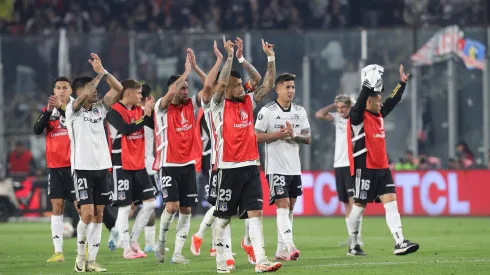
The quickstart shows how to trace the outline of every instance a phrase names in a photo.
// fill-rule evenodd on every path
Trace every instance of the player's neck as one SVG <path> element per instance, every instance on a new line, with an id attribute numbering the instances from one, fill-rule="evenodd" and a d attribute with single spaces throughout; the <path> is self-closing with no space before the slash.
<path id="1" fill-rule="evenodd" d="M 85 101 L 82 106 L 87 110 L 89 110 L 90 109 L 92 104 L 86 101 Z"/>
<path id="2" fill-rule="evenodd" d="M 124 98 L 120 101 L 122 105 L 123 104 L 126 108 L 131 109 L 133 108 L 133 105 L 128 103 L 128 100 Z"/>
<path id="3" fill-rule="evenodd" d="M 277 98 L 276 101 L 280 106 L 281 108 L 285 110 L 290 108 L 291 104 L 291 102 L 289 101 L 284 101 L 279 98 Z"/>

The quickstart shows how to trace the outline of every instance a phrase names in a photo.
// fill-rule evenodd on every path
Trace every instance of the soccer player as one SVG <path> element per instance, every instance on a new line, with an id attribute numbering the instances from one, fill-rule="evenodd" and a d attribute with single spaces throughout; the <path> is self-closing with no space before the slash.
<path id="1" fill-rule="evenodd" d="M 347 140 L 347 125 L 350 109 L 352 107 L 353 101 L 349 96 L 341 94 L 336 97 L 333 104 L 327 106 L 316 112 L 316 117 L 334 123 L 336 130 L 335 139 L 334 168 L 336 180 L 336 188 L 339 200 L 344 204 L 345 212 L 345 217 L 348 236 L 349 234 L 349 227 L 348 218 L 354 202 L 353 198 L 354 192 L 354 178 L 351 176 L 349 164 Z M 361 217 L 358 236 L 360 246 L 363 246 L 361 239 L 362 215 Z M 349 245 L 350 238 L 348 237 L 347 242 L 341 244 L 340 246 Z M 330 112 L 336 108 L 337 112 Z"/>
<path id="2" fill-rule="evenodd" d="M 269 205 L 276 204 L 278 244 L 274 260 L 298 260 L 300 253 L 293 241 L 292 227 L 294 207 L 297 197 L 302 195 L 301 166 L 299 152 L 299 144 L 311 144 L 310 126 L 306 111 L 302 106 L 292 103 L 295 93 L 295 74 L 283 73 L 275 81 L 276 90 L 278 95 L 276 100 L 262 107 L 258 115 L 255 127 L 255 131 L 258 143 L 265 142 L 265 170 L 269 184 L 270 196 Z"/>
<path id="3" fill-rule="evenodd" d="M 77 227 L 77 233 L 78 253 L 74 268 L 76 272 L 92 271 L 97 272 L 103 272 L 108 271 L 95 261 L 101 238 L 104 206 L 112 202 L 110 186 L 108 180 L 109 175 L 108 170 L 112 165 L 105 131 L 104 122 L 107 112 L 120 96 L 123 86 L 110 74 L 105 70 L 99 57 L 95 54 L 91 54 L 90 62 L 98 76 L 94 77 L 79 77 L 72 82 L 72 90 L 76 92 L 78 98 L 66 107 L 67 126 L 71 143 L 71 166 L 73 170 L 75 193 L 81 209 L 81 219 Z M 106 94 L 102 100 L 98 100 L 96 88 L 100 81 L 105 76 L 111 88 Z M 92 220 L 95 224 L 91 233 L 87 236 L 87 229 Z M 88 240 L 88 263 L 85 258 L 87 238 Z"/>
<path id="4" fill-rule="evenodd" d="M 164 262 L 166 257 L 165 253 L 166 235 L 176 213 L 179 212 L 179 219 L 177 225 L 175 247 L 170 263 L 185 264 L 191 262 L 181 254 L 190 227 L 191 207 L 198 202 L 196 181 L 195 160 L 200 155 L 198 143 L 200 139 L 193 128 L 195 124 L 194 110 L 201 107 L 201 101 L 207 103 L 211 98 L 211 89 L 204 89 L 192 97 L 188 97 L 188 86 L 187 79 L 192 69 L 191 59 L 195 58 L 194 53 L 188 48 L 184 74 L 171 76 L 168 82 L 168 92 L 156 102 L 155 130 L 157 151 L 153 168 L 159 168 L 162 197 L 165 202 L 165 208 L 161 216 L 158 247 L 155 253 L 158 261 Z"/>
<path id="5" fill-rule="evenodd" d="M 142 95 L 142 85 L 134 80 L 122 80 L 122 99 L 115 103 L 107 114 L 107 120 L 110 126 L 110 134 L 112 141 L 112 155 L 114 194 L 114 205 L 118 206 L 118 214 L 116 223 L 123 250 L 123 257 L 128 259 L 143 258 L 148 257 L 141 249 L 137 241 L 141 232 L 148 221 L 156 206 L 153 187 L 145 167 L 145 138 L 144 129 L 145 125 L 153 128 L 153 122 L 152 115 L 154 98 L 147 99 L 144 110 L 140 105 Z M 137 205 L 142 204 L 142 208 L 137 215 L 130 238 L 129 233 L 129 215 L 132 204 Z"/>
<path id="6" fill-rule="evenodd" d="M 42 113 L 33 127 L 35 134 L 40 135 L 46 130 L 46 164 L 49 169 L 48 182 L 48 197 L 50 198 L 52 206 L 51 227 L 52 237 L 55 253 L 47 262 L 59 262 L 64 261 L 63 249 L 63 224 L 64 202 L 66 200 L 74 203 L 77 210 L 73 180 L 71 176 L 70 151 L 70 141 L 66 127 L 65 113 L 66 107 L 73 99 L 70 96 L 72 92 L 70 79 L 66 77 L 58 77 L 54 82 L 54 95 L 50 96 L 48 101 L 48 105 L 42 109 Z"/>
<path id="7" fill-rule="evenodd" d="M 215 150 L 215 134 L 214 127 L 211 127 L 211 113 L 208 105 L 203 107 L 204 111 L 203 117 L 206 118 L 207 126 L 210 130 L 210 144 L 213 150 L 210 150 L 212 155 L 211 162 L 211 166 L 213 166 L 209 180 L 206 186 L 206 194 L 207 200 L 212 206 L 205 215 L 200 225 L 199 230 L 192 238 L 191 251 L 194 255 L 200 255 L 200 248 L 204 234 L 214 223 L 215 218 L 213 215 L 215 209 L 216 195 L 217 171 L 214 166 L 215 166 L 216 155 Z M 247 72 L 250 78 L 244 85 L 244 89 L 246 93 L 254 91 L 256 86 L 260 83 L 261 77 L 256 68 L 243 57 L 243 40 L 238 37 L 234 40 L 237 47 L 236 56 L 239 62 Z M 222 62 L 222 56 L 216 48 L 215 53 L 217 56 L 217 61 L 215 65 L 209 73 L 206 79 L 208 82 L 205 87 L 211 85 L 213 86 L 212 90 L 215 91 L 218 84 L 219 68 Z M 255 259 L 253 255 L 253 249 L 248 236 L 248 230 L 246 230 L 246 236 L 242 242 L 242 247 L 247 253 L 250 261 L 255 265 Z M 231 251 L 231 231 L 229 231 L 229 226 L 226 227 L 226 235 L 230 237 L 226 247 L 227 260 L 228 266 L 232 267 L 234 264 Z M 210 251 L 210 255 L 215 257 L 216 251 L 213 241 L 213 245 Z M 223 82 L 223 85 L 228 84 Z"/>
<path id="8" fill-rule="evenodd" d="M 376 65 L 369 65 L 362 70 L 363 83 L 361 91 L 355 104 L 350 111 L 347 131 L 350 169 L 351 175 L 355 173 L 354 204 L 348 219 L 351 242 L 347 255 L 357 256 L 365 254 L 358 243 L 358 235 L 361 217 L 367 205 L 374 200 L 381 202 L 386 210 L 386 222 L 395 240 L 394 255 L 402 255 L 418 251 L 419 245 L 404 238 L 402 231 L 402 226 L 397 204 L 395 185 L 388 164 L 385 141 L 384 118 L 391 112 L 402 97 L 409 75 L 405 74 L 403 66 L 399 67 L 400 82 L 388 98 L 383 103 L 381 94 L 384 89 L 382 75 L 384 71 L 383 67 Z"/>
<path id="9" fill-rule="evenodd" d="M 274 87 L 275 69 L 275 59 L 273 49 L 273 45 L 266 43 L 262 40 L 262 47 L 268 58 L 268 68 L 263 82 L 254 93 L 244 94 L 241 77 L 239 73 L 232 70 L 234 44 L 230 41 L 223 39 L 228 56 L 219 77 L 219 83 L 225 81 L 226 86 L 220 85 L 216 91 L 210 103 L 213 124 L 216 130 L 217 138 L 217 149 L 218 185 L 216 208 L 214 214 L 217 218 L 214 233 L 216 249 L 217 273 L 229 273 L 230 271 L 226 263 L 224 243 L 226 243 L 225 227 L 230 223 L 231 217 L 238 213 L 241 218 L 249 218 L 249 229 L 256 260 L 255 272 L 267 272 L 276 271 L 281 267 L 281 263 L 269 261 L 265 255 L 262 223 L 263 193 L 257 162 L 259 158 L 257 143 L 254 131 L 253 110 L 257 103 Z"/>

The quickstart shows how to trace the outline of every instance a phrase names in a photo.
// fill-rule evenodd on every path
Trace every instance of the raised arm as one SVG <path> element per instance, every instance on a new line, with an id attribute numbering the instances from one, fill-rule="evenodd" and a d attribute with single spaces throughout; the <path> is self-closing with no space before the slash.
<path id="1" fill-rule="evenodd" d="M 187 55 L 188 53 L 191 57 L 191 64 L 192 70 L 194 70 L 200 79 L 202 84 L 204 84 L 206 78 L 206 74 L 202 71 L 198 65 L 197 66 L 195 54 L 191 48 L 188 48 L 187 51 Z"/>
<path id="2" fill-rule="evenodd" d="M 266 73 L 262 85 L 260 85 L 254 93 L 254 101 L 257 103 L 261 101 L 267 93 L 273 89 L 276 74 L 275 59 L 275 55 L 273 49 L 274 45 L 266 42 L 262 38 L 262 45 L 263 49 L 267 56 L 268 60 L 267 72 Z"/>
<path id="3" fill-rule="evenodd" d="M 329 113 L 336 108 L 336 104 L 334 103 L 333 103 L 319 110 L 315 113 L 315 116 L 316 118 L 331 122 L 334 121 L 334 117 Z"/>
<path id="4" fill-rule="evenodd" d="M 224 35 L 223 38 L 223 44 L 228 56 L 226 61 L 220 74 L 214 96 L 213 95 L 214 100 L 216 103 L 220 103 L 223 101 L 226 88 L 227 87 L 232 68 L 233 58 L 234 45 L 230 40 L 226 41 Z"/>
<path id="5" fill-rule="evenodd" d="M 255 87 L 256 86 L 260 83 L 261 79 L 261 75 L 260 74 L 253 65 L 246 60 L 243 56 L 243 41 L 241 38 L 237 37 L 235 40 L 235 44 L 237 47 L 236 56 L 238 60 L 242 65 L 245 70 L 250 78 L 250 84 Z"/>
<path id="6" fill-rule="evenodd" d="M 206 104 L 210 101 L 213 95 L 213 86 L 216 80 L 216 78 L 219 72 L 220 67 L 222 63 L 223 57 L 221 53 L 219 51 L 217 47 L 217 43 L 218 42 L 214 41 L 214 52 L 216 56 L 216 62 L 215 64 L 209 72 L 205 79 L 203 88 L 198 94 L 198 103 L 201 100 Z"/>
<path id="7" fill-rule="evenodd" d="M 75 112 L 79 111 L 81 107 L 85 102 L 88 98 L 91 93 L 95 93 L 97 87 L 100 82 L 100 80 L 104 77 L 104 73 L 100 73 L 95 77 L 94 77 L 90 83 L 89 83 L 84 87 L 84 91 L 74 100 L 73 105 L 73 111 Z"/>
<path id="8" fill-rule="evenodd" d="M 381 109 L 381 113 L 383 117 L 386 117 L 394 108 L 400 101 L 401 99 L 406 86 L 406 82 L 408 81 L 409 74 L 405 74 L 404 71 L 403 65 L 400 65 L 399 71 L 400 75 L 400 81 L 391 94 L 385 101 Z"/>
<path id="9" fill-rule="evenodd" d="M 185 70 L 183 74 L 171 85 L 170 85 L 169 89 L 165 95 L 163 96 L 159 106 L 158 105 L 159 110 L 165 110 L 168 106 L 176 93 L 181 89 L 189 75 L 191 70 L 191 62 L 189 54 L 187 54 L 185 65 Z"/>
<path id="10" fill-rule="evenodd" d="M 101 60 L 97 54 L 93 53 L 91 54 L 92 60 L 89 61 L 93 68 L 95 72 L 99 74 L 103 74 L 106 78 L 107 83 L 110 87 L 110 89 L 106 94 L 102 100 L 105 106 L 109 109 L 120 97 L 123 88 L 121 83 L 112 75 L 107 72 L 104 68 L 102 64 Z"/>

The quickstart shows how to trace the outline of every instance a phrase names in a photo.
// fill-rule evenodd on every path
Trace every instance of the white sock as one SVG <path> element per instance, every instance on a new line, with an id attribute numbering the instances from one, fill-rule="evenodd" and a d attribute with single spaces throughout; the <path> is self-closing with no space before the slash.
<path id="1" fill-rule="evenodd" d="M 217 218 L 215 222 L 214 230 L 213 234 L 214 238 L 214 242 L 216 246 L 216 262 L 225 261 L 226 259 L 225 255 L 226 235 L 225 231 L 226 231 L 225 227 L 229 225 L 230 221 L 230 219 Z"/>
<path id="2" fill-rule="evenodd" d="M 197 237 L 201 238 L 201 240 L 204 236 L 204 233 L 210 228 L 213 223 L 215 219 L 215 218 L 213 215 L 215 208 L 215 206 L 212 206 L 206 213 L 200 225 L 198 232 L 196 233 Z"/>
<path id="3" fill-rule="evenodd" d="M 148 221 L 156 206 L 156 202 L 157 201 L 154 200 L 150 201 L 145 201 L 136 218 L 132 230 L 131 239 L 130 237 L 131 243 L 137 243 L 140 234 L 143 229 L 148 222 Z"/>
<path id="4" fill-rule="evenodd" d="M 244 240 L 243 238 L 244 242 L 244 243 L 246 246 L 250 246 L 252 244 L 250 239 L 249 230 L 249 219 L 245 219 L 244 221 L 245 225 L 245 231 Z"/>
<path id="5" fill-rule="evenodd" d="M 224 235 L 225 239 L 225 253 L 227 256 L 228 257 L 232 257 L 232 251 L 231 246 L 232 248 L 231 239 L 231 230 L 229 222 L 224 229 L 225 233 Z"/>
<path id="6" fill-rule="evenodd" d="M 291 231 L 293 227 L 292 228 L 293 224 L 293 220 L 295 220 L 293 218 L 294 214 L 293 216 L 293 211 L 289 211 L 289 219 L 291 223 Z"/>
<path id="7" fill-rule="evenodd" d="M 86 235 L 88 240 L 90 240 L 91 237 L 94 231 L 93 230 L 95 225 L 92 221 L 88 226 Z"/>
<path id="8" fill-rule="evenodd" d="M 63 216 L 58 216 L 52 215 L 51 218 L 51 223 L 52 239 L 55 250 L 55 253 L 62 253 L 63 251 L 62 246 L 63 248 Z"/>
<path id="9" fill-rule="evenodd" d="M 129 248 L 129 215 L 131 208 L 131 206 L 120 206 L 118 209 L 116 224 L 118 228 L 120 241 L 121 241 L 121 246 L 124 250 L 128 250 Z"/>
<path id="10" fill-rule="evenodd" d="M 354 248 L 358 243 L 358 236 L 360 224 L 361 217 L 365 209 L 366 208 L 355 206 L 357 205 L 353 205 L 351 212 L 348 218 L 349 228 L 350 231 L 349 234 L 351 242 L 350 248 Z"/>
<path id="11" fill-rule="evenodd" d="M 191 213 L 187 215 L 180 213 L 176 229 L 176 235 L 175 244 L 174 255 L 181 254 L 183 248 L 189 232 L 190 226 Z"/>
<path id="12" fill-rule="evenodd" d="M 277 232 L 277 244 L 276 255 L 280 255 L 281 252 L 285 250 L 286 250 L 287 247 L 283 240 L 281 232 L 278 226 L 276 226 Z"/>
<path id="13" fill-rule="evenodd" d="M 102 231 L 102 223 L 95 223 L 93 229 L 92 235 L 90 238 L 88 243 L 89 247 L 88 246 L 89 252 L 88 257 L 88 261 L 95 261 L 99 248 L 101 239 Z"/>
<path id="14" fill-rule="evenodd" d="M 359 222 L 358 236 L 359 240 L 361 238 L 362 228 L 362 224 L 363 216 L 361 216 Z"/>
<path id="15" fill-rule="evenodd" d="M 289 218 L 289 209 L 285 208 L 278 208 L 276 209 L 277 217 L 277 224 L 278 230 L 279 230 L 283 240 L 287 247 L 290 252 L 295 246 L 293 242 L 292 227 L 291 222 Z"/>
<path id="16" fill-rule="evenodd" d="M 265 259 L 264 237 L 263 234 L 262 218 L 256 217 L 252 217 L 254 218 L 249 218 L 249 225 L 250 237 L 254 251 L 256 259 L 256 263 L 258 264 L 262 263 Z"/>
<path id="17" fill-rule="evenodd" d="M 153 226 L 145 226 L 145 230 L 144 228 L 145 234 L 145 246 L 148 246 L 155 247 L 155 234 L 156 228 L 153 224 Z"/>
<path id="18" fill-rule="evenodd" d="M 215 230 L 216 222 L 216 217 L 215 220 L 212 224 L 211 226 L 212 232 L 212 238 L 211 249 L 216 249 L 215 244 L 214 234 Z"/>
<path id="19" fill-rule="evenodd" d="M 400 215 L 398 211 L 397 202 L 393 201 L 388 203 L 384 204 L 384 206 L 386 213 L 386 222 L 395 240 L 396 244 L 400 244 L 404 241 L 404 237 L 402 233 L 402 227 Z"/>
<path id="20" fill-rule="evenodd" d="M 77 226 L 77 239 L 78 255 L 81 256 L 85 257 L 86 249 L 87 237 L 87 233 L 88 225 L 82 222 L 81 218 Z"/>
<path id="21" fill-rule="evenodd" d="M 175 215 L 176 214 L 169 214 L 165 208 L 164 211 L 162 213 L 160 222 L 159 239 L 160 242 L 166 241 L 166 234 L 169 229 Z"/>

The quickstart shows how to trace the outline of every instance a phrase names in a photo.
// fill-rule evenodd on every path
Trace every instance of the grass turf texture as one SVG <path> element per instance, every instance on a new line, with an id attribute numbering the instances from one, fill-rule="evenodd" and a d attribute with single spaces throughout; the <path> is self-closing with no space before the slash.
<path id="1" fill-rule="evenodd" d="M 338 244 L 347 239 L 344 218 L 311 218 L 295 217 L 293 228 L 295 242 L 302 254 L 298 262 L 283 262 L 283 267 L 276 274 L 391 274 L 490 274 L 490 218 L 402 218 L 405 237 L 420 244 L 421 248 L 416 253 L 405 256 L 394 256 L 393 251 L 394 243 L 383 217 L 364 217 L 362 234 L 365 245 L 364 250 L 368 255 L 362 258 L 346 256 L 347 248 L 340 248 Z M 65 263 L 46 263 L 47 259 L 54 253 L 50 236 L 50 225 L 46 223 L 11 223 L 0 225 L 0 243 L 2 247 L 0 254 L 0 274 L 74 274 L 73 266 L 76 254 L 76 238 L 65 239 L 64 244 Z M 191 260 L 190 265 L 177 265 L 168 263 L 170 258 L 164 263 L 158 263 L 153 253 L 149 253 L 147 259 L 123 260 L 121 248 L 112 253 L 107 247 L 108 231 L 104 228 L 101 245 L 97 261 L 108 269 L 108 274 L 216 274 L 215 258 L 208 256 L 210 245 L 211 231 L 207 231 L 201 250 L 201 256 L 195 258 L 190 251 L 191 234 L 197 231 L 201 219 L 193 219 L 189 236 L 182 254 Z M 237 274 L 254 274 L 253 266 L 249 264 L 240 245 L 244 230 L 243 221 L 232 219 L 232 239 L 237 269 L 231 272 Z M 265 218 L 264 223 L 266 253 L 271 260 L 276 250 L 276 220 L 272 218 Z M 173 251 L 176 220 L 168 234 L 167 246 Z M 139 242 L 143 244 L 143 232 Z"/>

